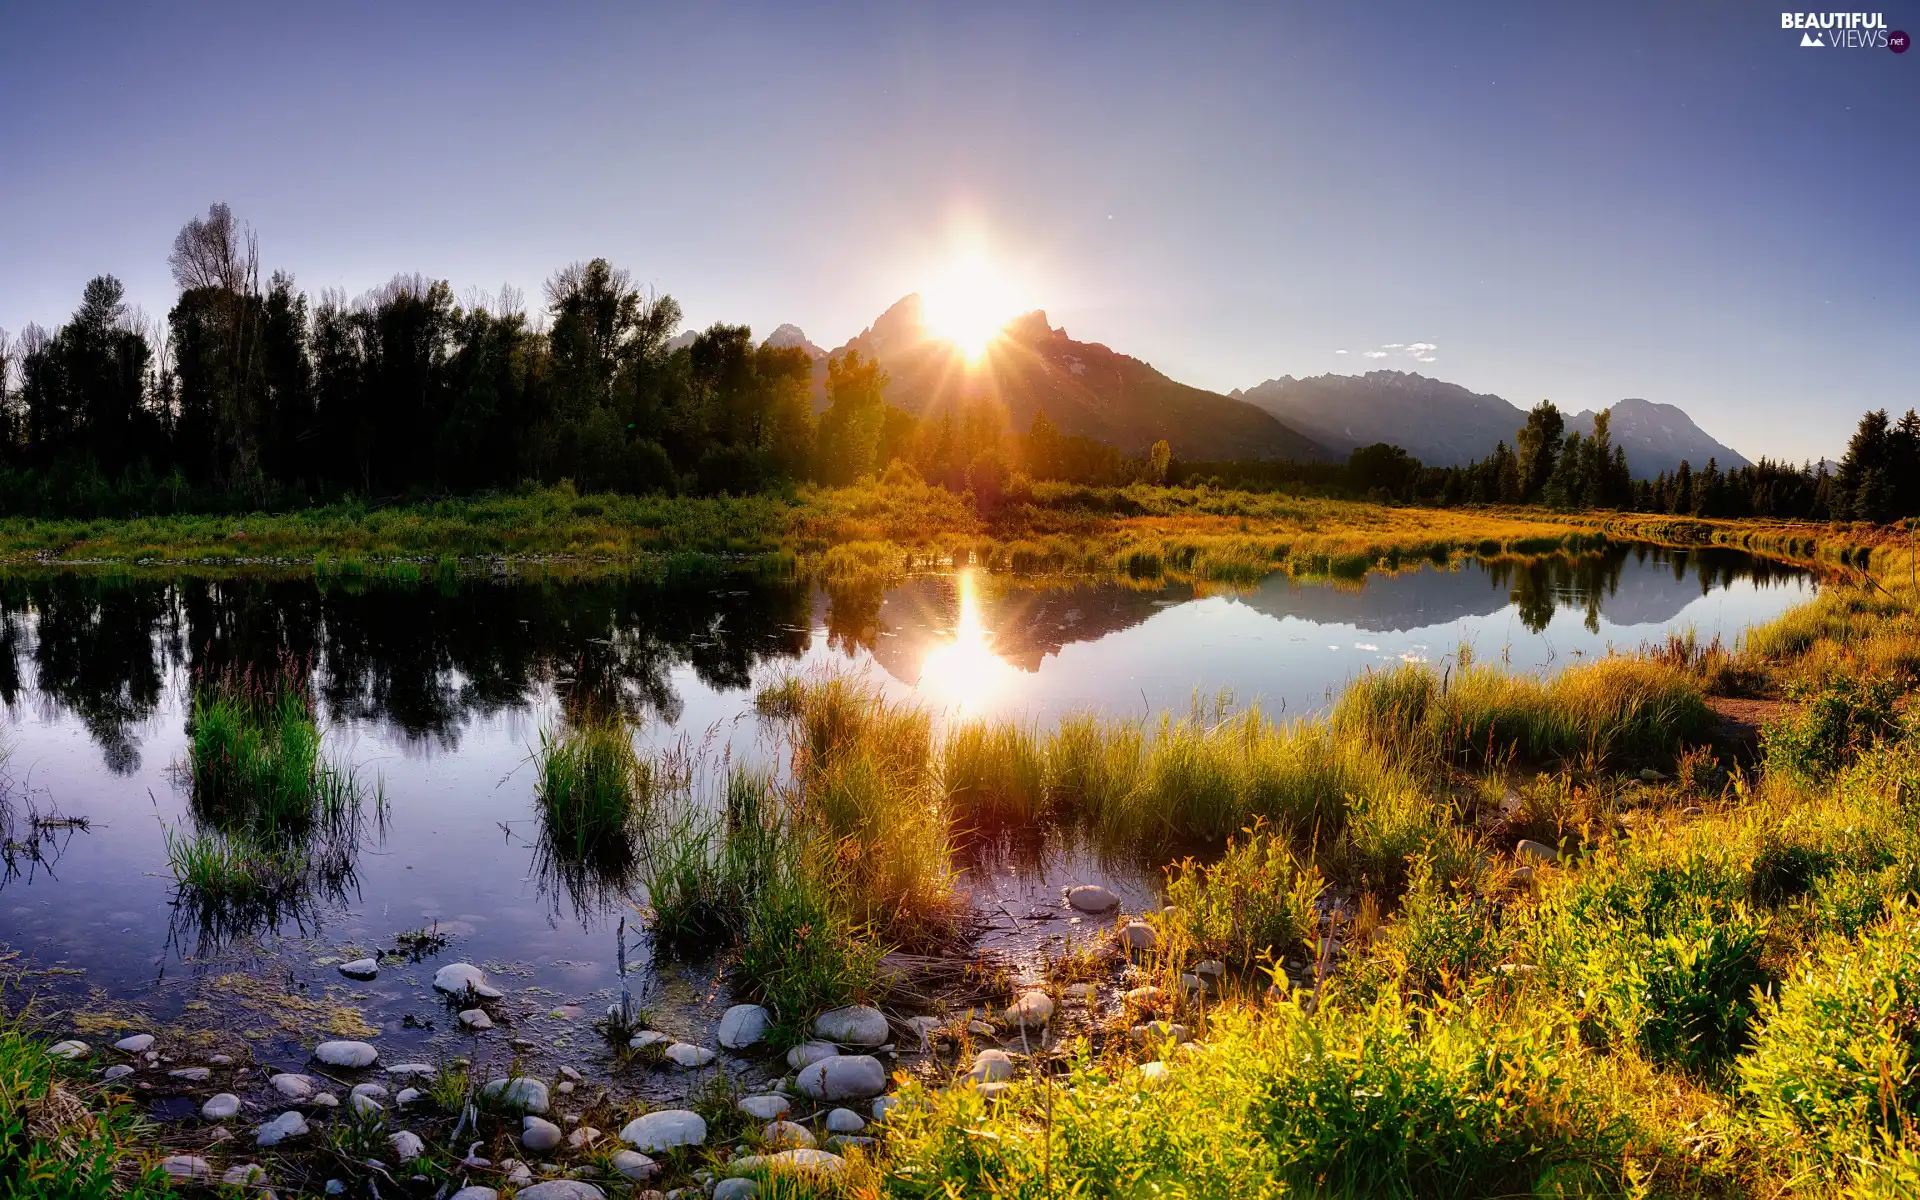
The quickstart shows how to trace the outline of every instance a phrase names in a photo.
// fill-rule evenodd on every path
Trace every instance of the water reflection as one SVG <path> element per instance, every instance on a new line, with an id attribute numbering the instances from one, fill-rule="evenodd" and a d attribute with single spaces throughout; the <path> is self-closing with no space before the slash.
<path id="1" fill-rule="evenodd" d="M 958 616 L 951 635 L 926 650 L 919 665 L 917 682 L 922 693 L 934 706 L 963 716 L 977 712 L 1017 674 L 1017 668 L 996 653 L 993 635 L 986 629 L 978 579 L 972 570 L 964 570 L 957 577 Z"/>

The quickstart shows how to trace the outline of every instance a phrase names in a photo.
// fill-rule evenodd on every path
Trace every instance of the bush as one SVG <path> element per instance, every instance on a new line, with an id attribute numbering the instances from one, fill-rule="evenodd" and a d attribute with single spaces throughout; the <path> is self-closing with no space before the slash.
<path id="1" fill-rule="evenodd" d="M 1286 843 L 1257 825 L 1241 839 L 1230 842 L 1218 860 L 1209 865 L 1188 858 L 1168 869 L 1167 902 L 1172 911 L 1160 918 L 1179 938 L 1206 956 L 1246 968 L 1263 961 L 1279 961 L 1293 951 L 1307 948 L 1315 928 L 1316 902 L 1324 886 L 1318 871 L 1298 857 Z"/>
<path id="2" fill-rule="evenodd" d="M 1489 973 L 1503 958 L 1511 936 L 1503 929 L 1500 908 L 1485 897 L 1447 888 L 1424 861 L 1416 868 L 1396 921 L 1390 926 L 1382 949 L 1409 994 L 1440 997 L 1463 994 L 1472 981 Z"/>
<path id="3" fill-rule="evenodd" d="M 1768 769 L 1811 784 L 1828 780 L 1857 755 L 1882 740 L 1896 735 L 1901 727 L 1897 705 L 1904 692 L 1891 678 L 1860 678 L 1841 673 L 1826 679 L 1819 687 L 1800 686 L 1793 691 L 1794 707 L 1768 725 L 1763 735 Z"/>

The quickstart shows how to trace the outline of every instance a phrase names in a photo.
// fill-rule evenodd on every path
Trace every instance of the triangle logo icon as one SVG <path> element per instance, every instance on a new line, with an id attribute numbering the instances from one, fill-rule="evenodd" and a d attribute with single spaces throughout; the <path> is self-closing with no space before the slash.
<path id="1" fill-rule="evenodd" d="M 1824 42 L 1820 36 L 1810 33 L 1803 33 L 1803 38 L 1799 45 L 1804 48 L 1810 47 L 1817 48 L 1824 48 Z"/>

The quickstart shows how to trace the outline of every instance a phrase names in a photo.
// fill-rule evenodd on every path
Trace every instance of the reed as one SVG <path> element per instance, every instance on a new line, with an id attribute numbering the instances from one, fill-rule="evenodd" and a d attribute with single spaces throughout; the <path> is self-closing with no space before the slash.
<path id="1" fill-rule="evenodd" d="M 632 724 L 621 714 L 578 719 L 559 731 L 542 731 L 535 756 L 537 777 L 535 793 L 544 831 L 559 855 L 576 861 L 618 864 L 632 860 L 634 839 L 659 794 L 669 785 L 666 772 L 634 749 Z"/>
<path id="2" fill-rule="evenodd" d="M 1030 826 L 1044 818 L 1047 807 L 1047 769 L 1041 743 L 1032 725 L 1009 721 L 967 721 L 947 730 L 939 746 L 939 776 L 948 809 L 958 818 L 986 827 L 1005 825 Z"/>

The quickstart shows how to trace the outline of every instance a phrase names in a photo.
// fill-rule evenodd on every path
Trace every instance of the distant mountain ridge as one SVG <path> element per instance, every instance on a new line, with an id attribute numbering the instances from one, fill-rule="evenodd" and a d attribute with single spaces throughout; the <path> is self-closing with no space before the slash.
<path id="1" fill-rule="evenodd" d="M 1004 405 L 1011 429 L 1023 433 L 1042 410 L 1062 433 L 1095 439 L 1137 454 L 1163 438 L 1183 459 L 1322 459 L 1334 457 L 1330 450 L 1260 407 L 1235 398 L 1178 383 L 1143 362 L 1096 343 L 1078 342 L 1050 324 L 1040 309 L 1014 319 L 978 364 L 969 364 L 951 343 L 930 335 L 923 322 L 920 296 L 912 293 L 886 310 L 867 329 L 830 353 L 835 358 L 851 349 L 878 360 L 888 373 L 887 399 L 892 404 L 918 416 L 989 398 Z M 824 379 L 825 359 L 817 362 L 816 375 Z"/>
<path id="2" fill-rule="evenodd" d="M 1338 454 L 1379 441 L 1398 445 L 1429 466 L 1460 466 L 1488 455 L 1502 439 L 1511 447 L 1527 413 L 1498 395 L 1474 393 L 1459 385 L 1413 373 L 1381 370 L 1360 375 L 1284 376 L 1232 394 L 1258 406 Z M 1745 456 L 1704 432 L 1678 407 L 1635 398 L 1620 401 L 1609 408 L 1611 441 L 1625 449 L 1630 470 L 1639 479 L 1675 470 L 1684 458 L 1698 469 L 1714 458 L 1722 469 L 1750 464 Z M 1568 431 L 1593 432 L 1594 411 L 1584 410 L 1567 416 Z"/>

